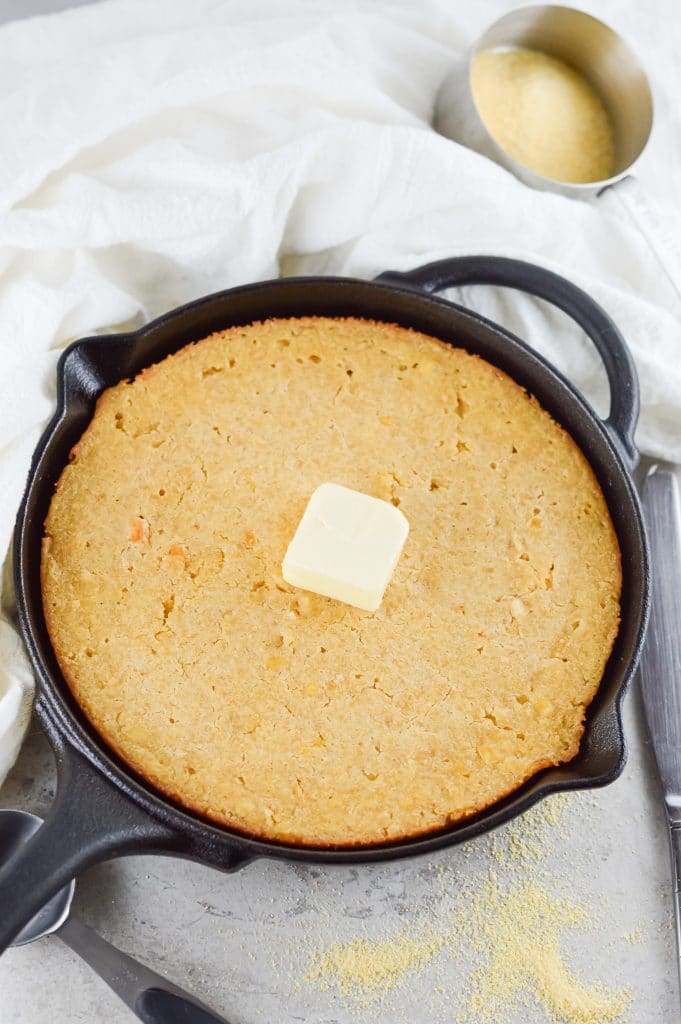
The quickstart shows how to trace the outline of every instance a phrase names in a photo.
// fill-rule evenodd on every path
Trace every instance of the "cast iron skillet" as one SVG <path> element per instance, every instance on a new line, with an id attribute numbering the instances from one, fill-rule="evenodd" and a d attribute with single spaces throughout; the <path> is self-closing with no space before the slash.
<path id="1" fill-rule="evenodd" d="M 302 278 L 270 281 L 221 292 L 176 309 L 135 332 L 81 340 L 66 349 L 58 366 L 58 409 L 36 449 L 16 526 L 14 549 L 15 581 L 21 631 L 38 680 L 37 712 L 52 744 L 58 765 L 58 790 L 50 816 L 34 838 L 0 875 L 0 951 L 53 893 L 89 864 L 114 856 L 154 852 L 188 857 L 231 872 L 258 856 L 333 863 L 356 863 L 424 853 L 471 838 L 517 815 L 549 792 L 608 784 L 621 772 L 626 754 L 619 709 L 622 694 L 636 667 L 647 619 L 649 574 L 644 526 L 630 472 L 638 460 L 633 438 L 638 411 L 638 386 L 633 363 L 618 329 L 588 295 L 561 277 L 530 264 L 496 257 L 471 257 L 440 261 L 407 273 L 384 273 L 374 282 L 337 278 Z M 579 755 L 568 764 L 539 773 L 515 793 L 472 818 L 429 835 L 361 847 L 315 847 L 265 841 L 204 821 L 155 792 L 110 752 L 78 709 L 59 670 L 44 623 L 39 580 L 40 547 L 44 520 L 53 490 L 70 451 L 91 417 L 100 391 L 190 342 L 222 328 L 268 318 L 310 315 L 370 317 L 411 327 L 480 354 L 533 393 L 574 438 L 591 463 L 605 495 L 621 546 L 624 573 L 621 628 L 596 698 L 590 708 Z M 547 300 L 570 315 L 585 330 L 602 356 L 612 393 L 609 418 L 602 422 L 566 379 L 513 335 L 477 314 L 436 297 L 433 293 L 450 286 L 484 283 L 513 287 Z"/>

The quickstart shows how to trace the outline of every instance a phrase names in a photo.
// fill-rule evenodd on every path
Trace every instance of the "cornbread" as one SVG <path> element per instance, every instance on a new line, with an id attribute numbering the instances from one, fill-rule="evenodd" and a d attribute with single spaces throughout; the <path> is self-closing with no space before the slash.
<path id="1" fill-rule="evenodd" d="M 151 785 L 209 819 L 258 835 L 309 844 L 365 844 L 436 829 L 480 810 L 511 791 L 542 767 L 566 761 L 577 753 L 586 707 L 595 694 L 618 628 L 621 574 L 618 544 L 603 496 L 583 453 L 542 407 L 507 375 L 473 354 L 408 329 L 364 320 L 309 317 L 253 324 L 216 333 L 105 391 L 57 486 L 46 521 L 41 569 L 45 617 L 59 664 L 79 705 L 108 744 Z M 284 554 L 314 488 L 328 479 L 398 505 L 410 523 L 409 537 L 381 607 L 373 614 L 292 587 L 279 575 Z"/>
<path id="2" fill-rule="evenodd" d="M 471 85 L 475 102 L 482 119 L 493 138 L 509 155 L 534 172 L 557 181 L 579 183 L 602 181 L 613 173 L 614 149 L 611 125 L 602 101 L 590 83 L 574 68 L 549 54 L 522 48 L 484 51 L 474 58 L 471 70 Z"/>

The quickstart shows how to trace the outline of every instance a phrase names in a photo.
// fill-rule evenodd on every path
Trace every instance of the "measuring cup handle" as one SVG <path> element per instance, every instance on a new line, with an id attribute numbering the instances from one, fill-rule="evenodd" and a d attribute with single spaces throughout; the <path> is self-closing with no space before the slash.
<path id="1" fill-rule="evenodd" d="M 469 256 L 441 260 L 407 272 L 386 272 L 375 278 L 377 282 L 411 290 L 435 293 L 451 287 L 484 284 L 514 288 L 547 301 L 567 314 L 584 330 L 599 352 L 607 374 L 610 392 L 610 412 L 604 424 L 629 466 L 634 468 L 639 458 L 633 438 L 639 411 L 639 384 L 634 364 L 623 337 L 607 313 L 584 291 L 563 277 L 540 266 L 508 258 L 492 256 Z"/>
<path id="2" fill-rule="evenodd" d="M 92 929 L 74 917 L 69 917 L 57 934 L 65 942 L 89 964 L 144 1024 L 230 1024 L 226 1020 L 197 999 L 145 965 L 131 957 L 108 942 Z"/>
<path id="3" fill-rule="evenodd" d="M 167 827 L 144 814 L 90 765 L 73 747 L 66 746 L 58 751 L 59 783 L 56 797 L 46 821 L 0 872 L 0 954 L 4 951 L 22 929 L 50 898 L 86 867 L 110 857 L 136 852 L 171 851 L 178 839 Z"/>
<path id="4" fill-rule="evenodd" d="M 647 197 L 637 178 L 632 175 L 628 175 L 599 193 L 615 200 L 619 207 L 636 227 L 663 271 L 675 290 L 677 298 L 681 301 L 681 245 L 655 203 Z"/>

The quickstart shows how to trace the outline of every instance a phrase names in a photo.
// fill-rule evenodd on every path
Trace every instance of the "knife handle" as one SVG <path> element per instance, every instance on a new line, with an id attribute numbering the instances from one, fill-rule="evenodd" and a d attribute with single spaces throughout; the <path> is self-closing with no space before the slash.
<path id="1" fill-rule="evenodd" d="M 679 983 L 681 987 L 681 824 L 669 824 L 669 832 L 674 890 L 673 896 L 674 900 L 674 912 L 677 948 L 677 967 L 679 974 Z"/>

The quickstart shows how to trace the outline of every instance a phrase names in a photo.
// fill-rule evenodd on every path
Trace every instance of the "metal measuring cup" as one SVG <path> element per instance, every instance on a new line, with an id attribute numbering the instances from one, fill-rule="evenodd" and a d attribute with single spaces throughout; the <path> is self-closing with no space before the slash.
<path id="1" fill-rule="evenodd" d="M 500 163 L 531 187 L 556 192 L 571 197 L 591 197 L 617 185 L 613 193 L 642 234 L 681 298 L 681 253 L 662 220 L 649 205 L 631 171 L 648 143 L 653 125 L 653 100 L 647 76 L 634 52 L 618 33 L 597 18 L 573 8 L 555 5 L 538 5 L 516 9 L 493 23 L 476 42 L 465 58 L 454 67 L 442 84 L 436 100 L 434 127 L 439 133 Z M 533 171 L 512 157 L 490 134 L 476 106 L 471 83 L 471 69 L 475 56 L 486 50 L 520 48 L 542 51 L 574 67 L 595 89 L 604 104 L 612 125 L 614 148 L 614 171 L 607 179 L 586 183 L 570 183 L 546 177 Z"/>

